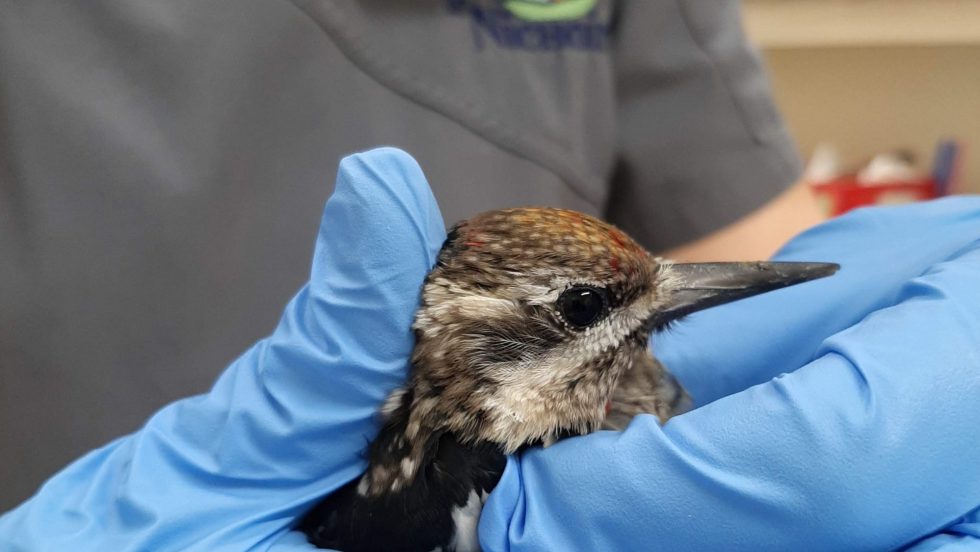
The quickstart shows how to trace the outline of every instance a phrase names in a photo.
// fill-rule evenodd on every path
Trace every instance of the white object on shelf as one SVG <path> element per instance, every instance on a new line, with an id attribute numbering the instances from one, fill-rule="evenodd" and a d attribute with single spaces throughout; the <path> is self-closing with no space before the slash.
<path id="1" fill-rule="evenodd" d="M 744 0 L 743 7 L 745 25 L 749 37 L 762 48 L 788 48 L 854 46 L 948 45 L 980 44 L 980 0 Z"/>
<path id="2" fill-rule="evenodd" d="M 816 146 L 805 168 L 803 176 L 803 180 L 812 184 L 819 183 L 828 182 L 840 177 L 843 173 L 841 158 L 838 150 L 834 146 L 824 141 Z"/>
<path id="3" fill-rule="evenodd" d="M 915 167 L 911 161 L 902 155 L 893 152 L 877 154 L 856 174 L 856 179 L 859 184 L 868 185 L 902 182 L 914 182 L 925 178 Z"/>

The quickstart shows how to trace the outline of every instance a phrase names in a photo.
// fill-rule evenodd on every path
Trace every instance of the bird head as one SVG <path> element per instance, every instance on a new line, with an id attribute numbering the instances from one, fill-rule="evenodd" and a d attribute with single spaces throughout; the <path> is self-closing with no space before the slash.
<path id="1" fill-rule="evenodd" d="M 819 263 L 735 263 L 671 264 L 654 257 L 618 228 L 576 211 L 546 208 L 518 208 L 487 212 L 453 227 L 424 285 L 421 304 L 414 325 L 416 340 L 410 386 L 390 397 L 385 409 L 388 413 L 405 406 L 410 413 L 406 434 L 410 441 L 420 430 L 451 431 L 463 440 L 496 443 L 507 454 L 530 444 L 548 444 L 563 436 L 588 433 L 598 428 L 605 417 L 607 404 L 620 376 L 631 367 L 638 354 L 646 354 L 650 333 L 681 316 L 700 309 L 831 274 L 837 266 Z"/>

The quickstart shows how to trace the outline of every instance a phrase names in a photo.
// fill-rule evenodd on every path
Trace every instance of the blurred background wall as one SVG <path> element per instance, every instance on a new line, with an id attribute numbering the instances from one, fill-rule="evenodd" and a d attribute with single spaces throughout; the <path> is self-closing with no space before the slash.
<path id="1" fill-rule="evenodd" d="M 961 190 L 980 193 L 980 0 L 744 0 L 746 30 L 761 49 L 768 64 L 778 102 L 804 156 L 808 158 L 818 143 L 827 142 L 837 147 L 845 164 L 859 164 L 876 153 L 898 148 L 909 148 L 925 168 L 930 167 L 938 140 L 954 137 L 964 145 L 959 175 Z"/>

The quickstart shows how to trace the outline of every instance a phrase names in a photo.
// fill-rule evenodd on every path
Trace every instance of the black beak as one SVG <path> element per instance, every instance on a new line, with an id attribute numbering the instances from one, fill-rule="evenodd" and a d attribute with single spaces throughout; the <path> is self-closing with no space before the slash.
<path id="1" fill-rule="evenodd" d="M 704 309 L 831 275 L 840 268 L 838 264 L 830 263 L 786 262 L 728 262 L 724 263 L 701 263 L 673 264 L 667 269 L 669 274 L 666 287 L 671 289 L 667 304 L 658 311 L 653 320 L 658 326 L 694 312 Z"/>

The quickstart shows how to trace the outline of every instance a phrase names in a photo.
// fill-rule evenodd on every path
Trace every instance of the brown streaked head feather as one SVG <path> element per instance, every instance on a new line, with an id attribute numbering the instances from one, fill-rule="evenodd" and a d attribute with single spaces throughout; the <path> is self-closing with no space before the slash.
<path id="1" fill-rule="evenodd" d="M 637 354 L 646 354 L 649 312 L 656 307 L 661 267 L 650 254 L 616 227 L 579 212 L 546 208 L 516 208 L 480 214 L 453 228 L 423 289 L 422 303 L 414 326 L 417 338 L 411 384 L 415 391 L 414 417 L 429 418 L 418 425 L 436 425 L 467 438 L 498 443 L 508 454 L 530 443 L 550 443 L 562 435 L 586 433 L 598 428 L 605 416 L 605 407 L 621 374 L 631 366 Z M 565 321 L 555 303 L 563 292 L 576 285 L 590 286 L 606 293 L 608 306 L 602 320 L 587 328 L 577 328 Z"/>

